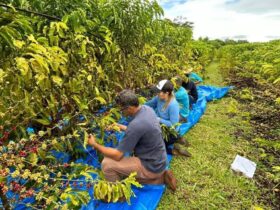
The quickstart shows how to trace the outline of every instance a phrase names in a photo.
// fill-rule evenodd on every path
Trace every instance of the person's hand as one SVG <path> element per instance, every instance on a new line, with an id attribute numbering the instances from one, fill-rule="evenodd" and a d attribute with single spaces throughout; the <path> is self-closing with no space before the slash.
<path id="1" fill-rule="evenodd" d="M 115 126 L 116 123 L 114 123 L 110 125 L 105 128 L 106 131 L 112 131 L 114 126 Z"/>
<path id="2" fill-rule="evenodd" d="M 117 123 L 117 126 L 123 131 L 125 131 L 127 128 L 127 126 L 120 124 Z"/>
<path id="3" fill-rule="evenodd" d="M 107 127 L 106 130 L 108 131 L 113 130 L 118 131 L 122 130 L 126 130 L 127 126 L 121 124 L 115 123 L 113 123 L 113 124 Z"/>
<path id="4" fill-rule="evenodd" d="M 94 136 L 91 134 L 90 134 L 88 138 L 88 143 L 91 147 L 92 146 L 96 145 L 96 141 Z"/>
<path id="5" fill-rule="evenodd" d="M 118 123 L 114 123 L 105 128 L 106 131 L 120 131 L 120 128 Z"/>

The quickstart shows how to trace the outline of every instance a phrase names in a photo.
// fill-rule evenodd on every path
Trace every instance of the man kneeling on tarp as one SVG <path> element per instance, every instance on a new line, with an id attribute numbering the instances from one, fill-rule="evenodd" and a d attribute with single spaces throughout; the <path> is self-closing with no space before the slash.
<path id="1" fill-rule="evenodd" d="M 128 176 L 133 172 L 137 172 L 136 180 L 143 184 L 167 184 L 174 192 L 176 189 L 176 180 L 173 174 L 170 170 L 166 170 L 167 162 L 167 155 L 163 138 L 161 132 L 161 128 L 156 115 L 152 108 L 144 105 L 142 106 L 139 105 L 138 97 L 130 90 L 124 90 L 116 97 L 116 102 L 125 116 L 131 116 L 132 120 L 127 127 L 123 125 L 117 124 L 120 128 L 125 131 L 125 136 L 119 144 L 117 148 L 112 148 L 106 147 L 97 143 L 94 136 L 90 135 L 88 142 L 95 149 L 103 154 L 104 158 L 102 162 L 102 170 L 105 176 L 106 180 L 114 182 L 119 180 Z M 131 157 L 124 157 L 125 153 L 135 154 Z"/>

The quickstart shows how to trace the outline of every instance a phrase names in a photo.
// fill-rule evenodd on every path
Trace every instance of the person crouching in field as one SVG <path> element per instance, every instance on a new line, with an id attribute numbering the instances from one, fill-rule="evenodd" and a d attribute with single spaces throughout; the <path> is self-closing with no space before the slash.
<path id="1" fill-rule="evenodd" d="M 149 107 L 144 105 L 140 106 L 138 98 L 131 90 L 124 90 L 116 97 L 116 102 L 124 116 L 129 116 L 133 118 L 127 126 L 117 124 L 120 128 L 125 131 L 125 135 L 119 144 L 117 148 L 112 148 L 106 147 L 97 143 L 93 135 L 89 135 L 88 144 L 105 156 L 101 164 L 104 175 L 107 181 L 115 182 L 129 176 L 133 172 L 137 172 L 136 180 L 143 184 L 159 184 L 166 183 L 174 192 L 176 189 L 176 180 L 173 174 L 170 170 L 166 170 L 167 164 L 167 157 L 164 142 L 162 137 L 160 124 L 154 111 Z M 135 154 L 131 157 L 124 157 L 125 153 Z"/>
<path id="2" fill-rule="evenodd" d="M 171 81 L 167 80 L 161 80 L 156 87 L 159 91 L 158 95 L 153 98 L 149 101 L 144 104 L 152 107 L 155 111 L 158 117 L 158 121 L 162 124 L 166 125 L 168 127 L 176 126 L 179 122 L 179 105 L 173 93 L 174 87 Z M 175 143 L 177 143 L 185 145 L 187 144 L 184 138 L 180 137 L 179 134 L 175 135 L 170 133 L 169 137 L 163 140 L 165 140 L 166 150 L 168 154 L 179 155 L 190 157 L 190 153 L 185 150 L 182 150 L 178 145 L 174 145 L 174 146 L 173 150 L 170 146 L 174 144 Z"/>
<path id="3" fill-rule="evenodd" d="M 193 72 L 193 69 L 190 69 L 188 70 L 189 74 L 188 72 L 189 76 L 187 77 L 191 78 L 189 79 L 195 83 L 195 85 L 197 85 L 203 82 L 203 80 L 197 73 Z M 203 68 L 202 71 L 205 71 Z"/>
<path id="4" fill-rule="evenodd" d="M 181 77 L 178 76 L 174 78 L 175 88 L 176 89 L 175 96 L 176 99 L 179 104 L 180 108 L 180 122 L 187 122 L 187 118 L 189 114 L 190 110 L 189 103 L 189 97 L 188 93 L 182 85 L 183 81 Z"/>
<path id="5" fill-rule="evenodd" d="M 190 77 L 189 77 L 192 70 L 193 69 L 189 69 L 189 70 L 184 71 L 186 78 L 185 82 L 184 80 L 182 84 L 182 85 L 185 89 L 186 90 L 188 91 L 189 97 L 190 108 L 192 108 L 192 105 L 197 102 L 198 98 L 198 94 L 196 86 L 194 82 L 192 81 L 191 81 Z"/>

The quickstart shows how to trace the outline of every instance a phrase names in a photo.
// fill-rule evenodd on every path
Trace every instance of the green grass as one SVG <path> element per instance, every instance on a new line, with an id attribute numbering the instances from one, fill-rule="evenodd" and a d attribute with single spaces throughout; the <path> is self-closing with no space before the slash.
<path id="1" fill-rule="evenodd" d="M 253 179 L 248 179 L 234 173 L 230 170 L 230 166 L 237 153 L 253 159 L 254 151 L 244 139 L 235 137 L 234 133 L 240 125 L 246 132 L 250 132 L 250 128 L 243 115 L 247 114 L 239 113 L 237 108 L 232 109 L 235 100 L 230 97 L 226 97 L 222 99 L 208 103 L 206 112 L 197 125 L 190 130 L 185 136 L 191 144 L 189 150 L 193 156 L 188 159 L 181 157 L 174 157 L 171 164 L 171 169 L 178 180 L 178 187 L 175 195 L 169 190 L 166 191 L 160 203 L 158 209 L 254 209 L 253 206 L 259 206 L 258 201 L 259 192 Z M 205 84 L 221 86 L 225 85 L 218 69 L 218 65 L 214 63 L 207 68 L 207 77 Z M 228 116 L 229 110 L 235 110 L 235 115 Z"/>

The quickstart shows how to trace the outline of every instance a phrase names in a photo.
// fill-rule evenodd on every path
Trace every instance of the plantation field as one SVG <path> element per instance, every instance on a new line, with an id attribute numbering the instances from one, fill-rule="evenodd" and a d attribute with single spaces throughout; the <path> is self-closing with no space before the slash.
<path id="1" fill-rule="evenodd" d="M 164 18 L 164 12 L 156 0 L 73 0 L 69 1 L 55 0 L 36 0 L 32 1 L 20 0 L 2 0 L 0 4 L 0 199 L 0 208 L 7 209 L 23 208 L 36 209 L 80 209 L 93 199 L 115 202 L 122 198 L 129 203 L 134 194 L 131 187 L 140 187 L 133 173 L 123 181 L 112 183 L 105 180 L 99 164 L 104 157 L 87 145 L 89 134 L 94 133 L 99 144 L 115 147 L 120 136 L 119 127 L 113 127 L 111 132 L 107 131 L 108 126 L 122 120 L 121 111 L 115 104 L 115 97 L 122 89 L 131 89 L 138 93 L 141 104 L 152 96 L 144 92 L 163 79 L 171 79 L 178 75 L 184 77 L 184 70 L 191 69 L 203 77 L 205 85 L 224 86 L 236 86 L 227 97 L 209 103 L 205 114 L 196 126 L 185 136 L 191 144 L 190 148 L 191 158 L 173 157 L 171 168 L 178 180 L 179 185 L 176 194 L 167 189 L 157 209 L 280 209 L 280 41 L 273 41 L 265 43 L 248 43 L 243 41 L 198 39 L 194 41 L 192 23 L 185 20 L 170 20 Z M 257 171 L 253 179 L 248 179 L 232 172 L 229 167 L 237 153 L 257 162 Z M 86 157 L 91 157 L 88 165 L 83 162 Z"/>

